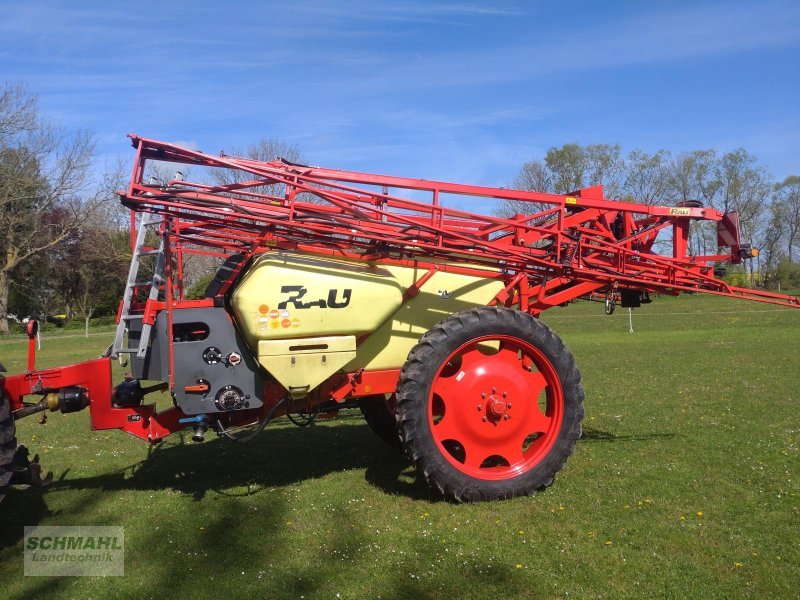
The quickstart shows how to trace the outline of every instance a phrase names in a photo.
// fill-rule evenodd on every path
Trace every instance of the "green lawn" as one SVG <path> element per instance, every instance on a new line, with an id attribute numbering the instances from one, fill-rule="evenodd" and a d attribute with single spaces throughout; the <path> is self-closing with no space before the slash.
<path id="1" fill-rule="evenodd" d="M 675 598 L 798 597 L 800 562 L 800 311 L 718 298 L 689 296 L 659 299 L 634 311 L 631 335 L 625 308 L 606 318 L 600 304 L 582 303 L 551 311 L 543 319 L 562 337 L 578 359 L 586 391 L 585 437 L 551 488 L 528 499 L 459 506 L 441 501 L 415 480 L 404 458 L 373 435 L 356 411 L 302 430 L 280 420 L 249 446 L 215 439 L 198 446 L 178 434 L 153 449 L 121 432 L 89 432 L 87 413 L 52 415 L 45 426 L 30 418 L 19 422 L 19 437 L 57 476 L 50 490 L 14 489 L 0 507 L 0 580 L 5 598 L 31 599 L 52 595 L 81 598 L 145 597 L 386 598 L 521 598 L 664 597 Z M 121 578 L 39 578 L 22 576 L 22 526 L 31 525 L 124 525 L 127 573 Z M 46 366 L 95 357 L 111 341 L 111 331 L 90 337 L 44 338 L 39 365 Z M 0 357 L 12 373 L 24 368 L 25 339 L 0 340 Z"/>

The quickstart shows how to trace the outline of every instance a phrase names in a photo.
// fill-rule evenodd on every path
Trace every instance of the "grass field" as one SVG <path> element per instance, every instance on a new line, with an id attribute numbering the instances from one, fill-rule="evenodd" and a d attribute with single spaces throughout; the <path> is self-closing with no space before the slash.
<path id="1" fill-rule="evenodd" d="M 30 418 L 19 422 L 18 440 L 39 454 L 58 479 L 49 490 L 12 489 L 0 509 L 0 587 L 4 598 L 232 597 L 297 598 L 737 598 L 798 598 L 800 563 L 800 311 L 710 297 L 661 298 L 633 313 L 634 334 L 629 334 L 627 309 L 606 318 L 599 304 L 582 303 L 551 311 L 543 319 L 566 340 L 581 368 L 586 395 L 585 436 L 551 488 L 532 497 L 478 505 L 456 505 L 441 501 L 416 480 L 403 457 L 374 436 L 355 411 L 300 431 L 281 419 L 249 446 L 214 439 L 199 446 L 178 434 L 153 449 L 119 431 L 90 432 L 87 413 L 53 415 L 45 426 Z M 120 525 L 125 527 L 125 577 L 23 577 L 22 545 L 23 525 Z M 53 337 L 42 341 L 41 367 L 95 357 L 111 341 L 109 329 L 92 337 Z M 24 369 L 25 339 L 0 340 L 0 357 L 12 373 Z"/>

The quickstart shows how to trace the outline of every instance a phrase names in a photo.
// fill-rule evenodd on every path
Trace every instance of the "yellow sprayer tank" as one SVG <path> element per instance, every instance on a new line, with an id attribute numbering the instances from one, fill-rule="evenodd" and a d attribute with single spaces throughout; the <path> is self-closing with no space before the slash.
<path id="1" fill-rule="evenodd" d="M 344 370 L 399 368 L 421 335 L 442 319 L 456 312 L 489 302 L 503 288 L 502 280 L 450 273 L 444 268 L 433 275 L 421 288 L 419 294 L 403 302 L 403 293 L 427 274 L 428 268 L 343 260 L 325 256 L 287 252 L 272 252 L 260 256 L 247 271 L 233 293 L 232 304 L 234 316 L 249 346 L 258 353 L 259 361 L 275 375 L 277 354 L 284 355 L 292 348 L 305 357 L 315 338 L 349 336 L 353 344 L 341 339 L 340 352 L 347 348 L 351 353 Z"/>

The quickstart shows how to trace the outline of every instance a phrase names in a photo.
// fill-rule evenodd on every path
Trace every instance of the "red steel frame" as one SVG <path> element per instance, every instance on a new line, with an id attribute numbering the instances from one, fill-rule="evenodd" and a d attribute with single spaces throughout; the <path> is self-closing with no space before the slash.
<path id="1" fill-rule="evenodd" d="M 416 295 L 437 270 L 501 279 L 506 284 L 489 304 L 512 306 L 535 315 L 546 309 L 592 293 L 611 292 L 621 288 L 660 293 L 702 292 L 800 308 L 800 298 L 731 286 L 713 275 L 714 262 L 742 260 L 736 216 L 697 206 L 664 207 L 606 200 L 601 185 L 561 195 L 325 169 L 279 161 L 265 162 L 223 155 L 213 156 L 167 143 L 130 135 L 137 152 L 129 187 L 120 198 L 132 211 L 132 239 L 135 239 L 136 212 L 151 212 L 163 215 L 168 268 L 163 301 L 149 301 L 133 308 L 143 314 L 145 322 L 153 323 L 159 310 L 167 310 L 169 324 L 174 309 L 213 305 L 213 299 L 192 301 L 184 300 L 182 254 L 193 253 L 222 257 L 238 251 L 249 257 L 276 249 L 297 250 L 365 261 L 416 266 L 425 272 L 404 295 L 405 301 Z M 177 407 L 157 414 L 152 405 L 121 409 L 112 408 L 108 358 L 66 367 L 22 374 L 1 381 L 15 409 L 21 407 L 23 395 L 68 385 L 81 385 L 90 390 L 93 428 L 119 428 L 153 442 L 185 425 L 178 423 L 183 414 Z M 247 179 L 228 185 L 178 179 L 151 185 L 143 181 L 148 160 L 205 168 L 231 170 L 246 174 Z M 398 370 L 350 373 L 343 380 L 326 382 L 319 394 L 338 400 L 370 394 L 394 392 Z M 708 256 L 689 256 L 687 244 L 690 224 L 694 220 L 721 221 L 730 252 Z M 510 218 L 482 215 L 443 206 L 443 196 L 522 201 L 530 210 Z M 659 232 L 672 228 L 672 256 L 662 256 L 652 250 Z M 281 397 L 281 390 L 268 388 L 263 413 Z M 429 194 L 430 202 L 412 200 L 390 192 L 399 189 L 413 196 Z M 255 411 L 244 411 L 235 418 L 238 424 L 253 421 Z M 218 293 L 224 295 L 239 273 L 234 271 Z M 172 382 L 173 354 L 170 346 L 170 386 Z M 280 189 L 280 196 L 265 190 Z"/>

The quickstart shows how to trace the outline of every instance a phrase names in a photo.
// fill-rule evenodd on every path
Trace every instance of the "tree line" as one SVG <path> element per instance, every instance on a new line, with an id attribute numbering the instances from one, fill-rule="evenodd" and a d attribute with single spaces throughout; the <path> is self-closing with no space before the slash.
<path id="1" fill-rule="evenodd" d="M 65 319 L 82 318 L 88 327 L 90 317 L 115 314 L 124 288 L 130 257 L 129 214 L 121 206 L 114 191 L 126 186 L 127 161 L 98 173 L 93 172 L 94 146 L 92 135 L 85 131 L 67 131 L 52 124 L 40 113 L 36 97 L 20 85 L 0 86 L 0 334 L 9 332 L 9 320 L 60 315 Z M 666 150 L 650 153 L 635 149 L 624 155 L 619 144 L 567 144 L 549 149 L 543 158 L 523 163 L 512 186 L 520 189 L 564 194 L 588 186 L 604 184 L 606 197 L 649 204 L 670 205 L 696 199 L 715 209 L 739 211 L 743 237 L 760 250 L 759 260 L 750 273 L 753 284 L 800 288 L 800 176 L 791 176 L 776 182 L 760 162 L 743 148 L 722 154 L 710 149 L 673 154 Z M 277 140 L 263 139 L 229 153 L 261 160 L 283 157 L 295 162 L 304 162 L 298 148 Z M 693 254 L 711 254 L 717 252 L 713 227 L 703 224 L 694 227 L 690 241 Z M 214 265 L 195 256 L 185 265 L 186 283 L 199 289 Z M 505 203 L 495 211 L 504 217 L 531 210 L 525 203 Z M 217 183 L 231 183 L 236 174 L 217 172 Z M 150 174 L 166 181 L 169 174 Z"/>
<path id="2" fill-rule="evenodd" d="M 558 147 L 549 148 L 544 157 L 524 163 L 512 185 L 517 189 L 566 194 L 587 186 L 604 185 L 606 198 L 653 205 L 676 205 L 689 201 L 699 201 L 704 205 L 724 212 L 738 211 L 742 240 L 751 242 L 760 253 L 755 261 L 748 261 L 750 285 L 800 287 L 800 266 L 795 261 L 800 253 L 800 177 L 795 174 L 777 182 L 753 154 L 741 148 L 723 154 L 709 148 L 674 154 L 664 148 L 653 153 L 635 149 L 624 155 L 619 144 L 588 144 L 568 143 Z M 715 223 L 693 222 L 690 237 L 690 252 L 695 255 L 708 255 L 717 253 Z M 522 201 L 496 206 L 496 213 L 507 216 L 531 210 Z"/>

